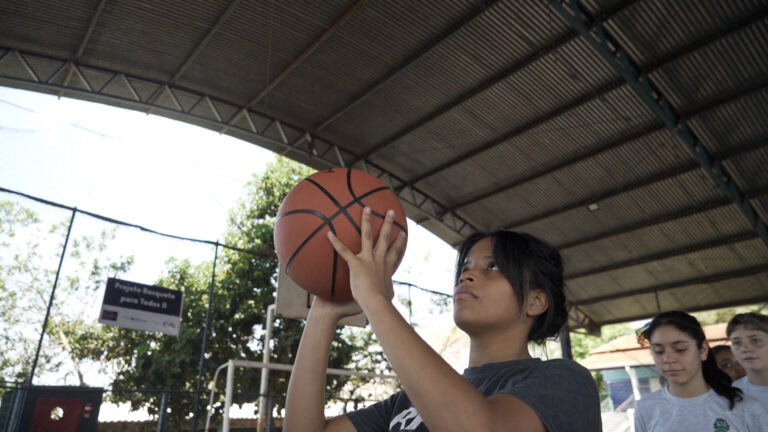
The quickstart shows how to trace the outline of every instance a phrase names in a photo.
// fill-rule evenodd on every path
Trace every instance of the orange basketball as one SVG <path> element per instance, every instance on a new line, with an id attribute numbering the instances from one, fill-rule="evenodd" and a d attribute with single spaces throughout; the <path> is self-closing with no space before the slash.
<path id="1" fill-rule="evenodd" d="M 325 299 L 342 302 L 352 300 L 349 282 L 349 270 L 346 262 L 333 248 L 325 235 L 329 229 L 353 252 L 358 253 L 361 249 L 361 232 L 360 225 L 363 208 L 367 206 L 371 208 L 371 225 L 375 242 L 387 210 L 391 209 L 396 212 L 390 243 L 394 242 L 400 231 L 407 232 L 407 223 L 403 208 L 396 194 L 379 179 L 361 170 L 345 168 L 333 168 L 315 173 L 298 183 L 287 195 L 278 211 L 274 232 L 274 241 L 281 268 L 298 285 L 307 291 Z"/>

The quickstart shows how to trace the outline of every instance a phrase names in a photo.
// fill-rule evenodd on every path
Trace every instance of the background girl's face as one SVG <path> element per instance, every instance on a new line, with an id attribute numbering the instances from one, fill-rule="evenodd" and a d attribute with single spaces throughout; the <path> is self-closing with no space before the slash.
<path id="1" fill-rule="evenodd" d="M 730 376 L 733 381 L 741 378 L 746 375 L 746 371 L 744 369 L 734 357 L 734 356 L 730 349 L 724 349 L 716 351 L 715 358 L 718 366 L 721 370 Z"/>
<path id="2" fill-rule="evenodd" d="M 743 326 L 737 326 L 731 333 L 730 338 L 734 355 L 741 365 L 747 370 L 768 370 L 768 334 L 762 331 L 748 329 Z"/>
<path id="3" fill-rule="evenodd" d="M 653 331 L 650 339 L 652 355 L 656 366 L 671 386 L 684 386 L 699 379 L 703 381 L 702 363 L 706 358 L 708 351 L 707 346 L 698 349 L 696 339 L 674 326 L 664 325 Z"/>

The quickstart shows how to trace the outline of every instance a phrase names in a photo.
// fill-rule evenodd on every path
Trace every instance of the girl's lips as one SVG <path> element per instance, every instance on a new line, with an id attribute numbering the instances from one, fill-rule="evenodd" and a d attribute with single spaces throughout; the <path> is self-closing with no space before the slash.
<path id="1" fill-rule="evenodd" d="M 465 290 L 458 290 L 454 295 L 454 300 L 470 299 L 475 298 L 476 298 L 476 296 L 470 292 Z"/>

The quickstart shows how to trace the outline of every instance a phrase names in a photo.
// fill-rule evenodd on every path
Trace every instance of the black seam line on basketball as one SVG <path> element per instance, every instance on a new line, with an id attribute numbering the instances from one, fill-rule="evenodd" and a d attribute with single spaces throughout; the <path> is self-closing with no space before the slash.
<path id="1" fill-rule="evenodd" d="M 372 190 L 367 192 L 359 197 L 356 195 L 354 190 L 352 186 L 352 170 L 348 168 L 347 173 L 347 186 L 349 194 L 353 197 L 353 201 L 344 207 L 347 208 L 351 205 L 355 203 L 359 203 L 362 207 L 366 207 L 366 204 L 361 200 L 375 193 L 385 190 L 389 190 L 390 188 L 386 186 L 381 186 Z M 403 231 L 407 233 L 407 229 L 400 224 L 396 221 L 394 221 L 395 225 L 399 227 Z M 373 208 L 371 213 L 384 219 L 384 215 L 374 211 L 373 212 Z"/>
<path id="2" fill-rule="evenodd" d="M 353 200 L 349 202 L 343 206 L 338 208 L 338 210 L 330 216 L 328 216 L 328 220 L 332 221 L 341 214 L 349 215 L 345 211 L 355 204 L 359 204 L 364 207 L 367 205 L 362 200 L 376 193 L 387 190 L 392 190 L 386 186 L 382 186 L 371 190 L 359 196 L 357 200 Z M 397 226 L 403 231 L 407 233 L 407 228 L 395 220 L 396 227 Z M 357 225 L 353 223 L 353 227 L 355 227 L 358 233 L 361 234 L 361 232 Z M 384 218 L 380 213 L 374 212 L 378 216 Z M 291 212 L 287 212 L 284 214 L 288 214 Z M 278 219 L 282 217 L 282 214 Z"/>
<path id="3" fill-rule="evenodd" d="M 367 206 L 362 200 L 376 193 L 387 190 L 392 190 L 384 185 L 380 187 L 372 190 L 365 193 L 360 196 L 358 200 L 353 200 L 346 204 L 343 208 L 347 209 L 355 204 L 359 204 L 363 207 Z M 408 232 L 407 227 L 403 225 L 396 221 L 394 221 L 395 225 L 399 227 L 403 231 L 407 233 Z M 342 212 L 338 211 L 328 218 L 332 221 Z M 372 209 L 372 214 L 380 217 L 384 219 L 383 215 L 377 212 Z M 359 230 L 357 234 L 362 234 Z"/>
<path id="4" fill-rule="evenodd" d="M 299 210 L 294 210 L 283 213 L 278 219 L 282 219 L 282 217 L 293 214 L 309 214 L 317 216 L 324 221 L 309 235 L 303 241 L 290 257 L 285 267 L 286 275 L 290 276 L 289 268 L 296 257 L 306 244 L 327 224 L 335 236 L 336 233 L 332 221 L 327 219 L 323 214 L 313 210 L 303 209 Z M 338 260 L 338 254 L 334 249 L 333 254 L 333 261 L 331 285 L 331 291 L 330 295 L 331 299 L 335 298 Z"/>
<path id="5" fill-rule="evenodd" d="M 360 204 L 364 209 L 366 205 L 361 199 L 383 190 L 390 189 L 385 186 L 381 186 L 370 191 L 364 194 L 360 197 L 357 196 L 352 186 L 351 176 L 353 171 L 350 168 L 347 172 L 347 186 L 349 194 L 353 197 L 353 202 L 348 204 L 347 206 L 356 203 Z M 383 216 L 376 212 L 375 213 L 372 208 L 372 213 L 383 218 Z"/>
<path id="6" fill-rule="evenodd" d="M 358 233 L 361 234 L 361 230 L 352 216 L 346 211 L 347 207 L 342 205 L 332 194 L 321 185 L 311 178 L 305 179 L 315 186 L 333 202 L 337 207 L 344 215 L 349 221 Z M 333 216 L 334 218 L 338 213 Z"/>
<path id="7" fill-rule="evenodd" d="M 277 220 L 281 219 L 285 216 L 293 214 L 310 214 L 318 217 L 325 222 L 323 222 L 308 236 L 304 240 L 294 252 L 289 259 L 285 266 L 285 273 L 290 276 L 289 272 L 289 268 L 297 255 L 310 240 L 326 225 L 328 225 L 331 231 L 336 234 L 332 221 L 327 218 L 321 213 L 313 210 L 305 209 L 301 209 L 299 210 L 294 210 L 283 213 Z"/>

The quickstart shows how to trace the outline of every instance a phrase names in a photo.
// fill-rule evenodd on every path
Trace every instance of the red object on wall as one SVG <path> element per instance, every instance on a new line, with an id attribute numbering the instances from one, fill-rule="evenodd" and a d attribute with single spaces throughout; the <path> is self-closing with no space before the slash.
<path id="1" fill-rule="evenodd" d="M 32 423 L 31 432 L 77 432 L 81 420 L 82 408 L 84 403 L 83 399 L 65 398 L 50 398 L 42 397 L 37 399 Z"/>

